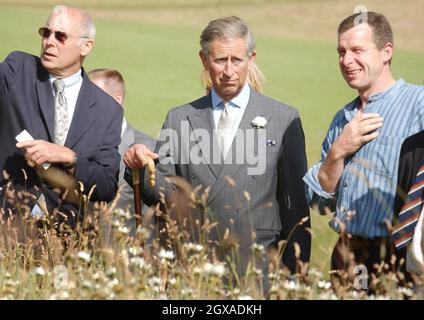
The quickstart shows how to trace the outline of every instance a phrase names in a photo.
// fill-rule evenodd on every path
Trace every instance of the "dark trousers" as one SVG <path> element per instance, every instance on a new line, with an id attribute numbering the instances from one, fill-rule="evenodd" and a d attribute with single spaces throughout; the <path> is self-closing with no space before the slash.
<path id="1" fill-rule="evenodd" d="M 351 282 L 356 276 L 361 275 L 366 271 L 370 281 L 374 275 L 376 277 L 383 273 L 396 272 L 401 271 L 405 278 L 398 278 L 402 284 L 411 280 L 410 275 L 406 272 L 405 263 L 406 250 L 397 251 L 390 239 L 383 238 L 367 239 L 356 237 L 349 237 L 342 234 L 336 244 L 331 257 L 331 268 L 333 276 L 333 281 L 336 277 L 340 281 L 343 273 L 345 276 L 343 282 Z M 366 270 L 357 266 L 359 265 L 365 266 Z"/>

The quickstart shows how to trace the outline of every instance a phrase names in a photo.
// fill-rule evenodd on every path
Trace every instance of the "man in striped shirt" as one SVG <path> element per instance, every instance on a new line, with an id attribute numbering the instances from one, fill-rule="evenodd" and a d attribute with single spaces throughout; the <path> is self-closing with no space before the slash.
<path id="1" fill-rule="evenodd" d="M 332 255 L 332 269 L 347 271 L 353 276 L 358 274 L 356 265 L 361 264 L 366 265 L 368 273 L 376 273 L 375 266 L 384 261 L 388 262 L 394 249 L 389 238 L 396 190 L 399 155 L 403 140 L 409 136 L 424 129 L 424 87 L 409 84 L 401 79 L 396 81 L 391 74 L 391 62 L 394 50 L 392 30 L 387 20 L 383 15 L 372 12 L 353 14 L 344 20 L 338 27 L 338 43 L 339 63 L 342 75 L 350 87 L 357 90 L 359 96 L 345 106 L 335 115 L 322 146 L 322 159 L 309 170 L 304 178 L 311 207 L 315 208 L 322 214 L 336 212 L 329 225 L 341 235 Z"/>

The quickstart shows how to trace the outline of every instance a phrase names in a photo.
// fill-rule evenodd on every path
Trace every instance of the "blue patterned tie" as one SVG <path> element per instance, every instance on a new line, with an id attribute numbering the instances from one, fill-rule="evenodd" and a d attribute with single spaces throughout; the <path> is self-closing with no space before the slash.
<path id="1" fill-rule="evenodd" d="M 393 240 L 395 245 L 397 249 L 401 249 L 408 245 L 411 240 L 423 205 L 424 199 L 424 164 L 422 164 L 412 185 L 408 194 L 405 202 L 401 209 L 399 214 L 397 223 L 394 228 L 393 235 Z"/>

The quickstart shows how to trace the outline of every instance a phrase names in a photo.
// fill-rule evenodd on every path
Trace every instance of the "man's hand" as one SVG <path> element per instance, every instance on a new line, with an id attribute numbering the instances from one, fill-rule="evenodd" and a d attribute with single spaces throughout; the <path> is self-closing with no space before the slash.
<path id="1" fill-rule="evenodd" d="M 331 148 L 336 158 L 345 158 L 353 154 L 365 144 L 376 138 L 378 135 L 377 129 L 381 128 L 383 124 L 383 118 L 377 113 L 364 113 L 360 110 L 357 115 L 345 126 L 342 132 Z"/>
<path id="2" fill-rule="evenodd" d="M 344 162 L 347 157 L 353 154 L 365 144 L 374 139 L 378 136 L 378 132 L 375 131 L 383 126 L 383 119 L 378 113 L 364 113 L 360 110 L 357 115 L 353 118 L 351 122 L 346 125 L 340 135 L 331 147 L 318 173 L 318 180 L 323 190 L 329 193 L 334 192 L 336 188 L 344 169 Z"/>
<path id="3" fill-rule="evenodd" d="M 137 168 L 144 168 L 147 164 L 147 157 L 149 157 L 153 159 L 154 160 L 158 158 L 158 154 L 155 153 L 150 150 L 143 144 L 133 144 L 135 145 L 131 146 L 125 154 L 123 158 L 123 160 L 126 165 L 127 166 L 132 169 Z"/>
<path id="4" fill-rule="evenodd" d="M 40 166 L 44 163 L 60 163 L 66 166 L 72 164 L 75 158 L 75 153 L 69 148 L 42 140 L 34 140 L 30 141 L 20 142 L 16 144 L 17 148 L 23 149 L 25 158 L 30 166 L 34 167 L 36 165 Z"/>

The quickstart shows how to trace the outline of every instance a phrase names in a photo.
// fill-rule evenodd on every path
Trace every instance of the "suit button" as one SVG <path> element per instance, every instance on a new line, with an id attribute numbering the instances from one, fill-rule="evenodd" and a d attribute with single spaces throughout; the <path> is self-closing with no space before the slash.
<path id="1" fill-rule="evenodd" d="M 191 174 L 191 179 L 194 180 L 196 179 L 196 174 L 194 173 Z"/>

